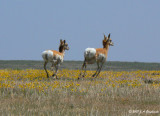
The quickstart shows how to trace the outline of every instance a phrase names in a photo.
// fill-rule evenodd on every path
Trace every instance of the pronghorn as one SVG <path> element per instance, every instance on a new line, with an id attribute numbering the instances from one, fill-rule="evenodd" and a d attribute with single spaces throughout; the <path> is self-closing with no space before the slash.
<path id="1" fill-rule="evenodd" d="M 47 78 L 49 78 L 49 75 L 46 68 L 47 63 L 50 62 L 52 63 L 52 68 L 54 65 L 55 69 L 56 69 L 54 74 L 52 76 L 54 77 L 55 75 L 57 79 L 57 75 L 58 69 L 60 65 L 63 61 L 65 53 L 65 50 L 69 50 L 68 44 L 67 44 L 65 40 L 64 41 L 60 40 L 59 52 L 54 50 L 47 50 L 43 52 L 42 51 L 42 55 L 44 62 L 44 69 L 47 75 Z"/>
<path id="2" fill-rule="evenodd" d="M 80 74 L 80 77 L 77 78 L 79 79 L 82 75 L 83 78 L 86 74 L 86 70 L 87 64 L 94 64 L 96 62 L 98 67 L 96 72 L 91 76 L 93 77 L 97 77 L 99 74 L 101 70 L 103 65 L 105 62 L 106 61 L 109 48 L 109 46 L 113 46 L 114 45 L 110 37 L 110 33 L 107 38 L 104 34 L 103 47 L 104 48 L 86 48 L 84 54 L 84 61 L 82 66 L 82 70 Z M 82 74 L 83 69 L 85 66 L 85 71 L 83 75 Z"/>

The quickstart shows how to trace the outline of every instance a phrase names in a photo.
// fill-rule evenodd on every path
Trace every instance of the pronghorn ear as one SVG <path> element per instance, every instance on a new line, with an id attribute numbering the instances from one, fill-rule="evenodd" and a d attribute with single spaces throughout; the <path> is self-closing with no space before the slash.
<path id="1" fill-rule="evenodd" d="M 66 42 L 66 40 L 64 40 L 64 45 Z"/>
<path id="2" fill-rule="evenodd" d="M 61 45 L 63 41 L 62 40 L 61 38 L 60 41 Z"/>
<path id="3" fill-rule="evenodd" d="M 107 38 L 104 33 L 104 39 L 106 42 Z"/>

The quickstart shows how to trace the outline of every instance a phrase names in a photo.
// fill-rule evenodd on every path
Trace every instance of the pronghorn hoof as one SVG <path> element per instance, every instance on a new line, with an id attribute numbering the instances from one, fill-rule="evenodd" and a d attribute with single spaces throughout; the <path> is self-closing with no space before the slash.
<path id="1" fill-rule="evenodd" d="M 78 80 L 83 80 L 85 78 L 82 78 L 78 77 Z"/>
<path id="2" fill-rule="evenodd" d="M 57 76 L 54 78 L 59 79 Z"/>
<path id="3" fill-rule="evenodd" d="M 58 76 L 55 74 L 53 74 L 52 77 L 56 79 L 58 79 Z"/>

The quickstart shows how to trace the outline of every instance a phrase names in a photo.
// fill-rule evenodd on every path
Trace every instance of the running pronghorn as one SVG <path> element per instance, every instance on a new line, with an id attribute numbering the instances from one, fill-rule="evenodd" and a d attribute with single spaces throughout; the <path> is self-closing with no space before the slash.
<path id="1" fill-rule="evenodd" d="M 54 50 L 47 50 L 43 52 L 42 51 L 42 56 L 44 60 L 44 69 L 47 75 L 47 78 L 49 78 L 49 75 L 46 68 L 47 63 L 50 62 L 52 63 L 52 68 L 54 66 L 56 70 L 55 69 L 55 73 L 51 76 L 55 77 L 54 76 L 57 78 L 57 75 L 58 69 L 60 65 L 63 61 L 65 53 L 65 50 L 69 50 L 68 44 L 67 44 L 65 40 L 64 41 L 60 40 L 59 52 Z"/>
<path id="2" fill-rule="evenodd" d="M 79 79 L 82 75 L 83 78 L 86 74 L 86 70 L 87 64 L 94 64 L 96 62 L 98 67 L 96 72 L 91 76 L 93 77 L 97 77 L 99 74 L 101 70 L 103 65 L 105 62 L 106 61 L 109 48 L 109 46 L 113 46 L 113 43 L 110 37 L 110 33 L 107 38 L 104 34 L 103 47 L 104 48 L 86 48 L 84 53 L 84 57 L 85 59 L 82 66 L 82 70 L 80 74 L 80 77 L 77 78 Z M 83 75 L 82 74 L 83 69 L 85 66 L 85 71 Z"/>

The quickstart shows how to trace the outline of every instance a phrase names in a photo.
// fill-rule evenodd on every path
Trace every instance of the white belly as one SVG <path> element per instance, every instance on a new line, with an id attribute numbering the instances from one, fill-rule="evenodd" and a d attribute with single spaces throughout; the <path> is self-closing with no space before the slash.
<path id="1" fill-rule="evenodd" d="M 100 62 L 105 62 L 106 60 L 106 56 L 103 54 L 99 54 L 97 57 L 97 61 Z"/>

